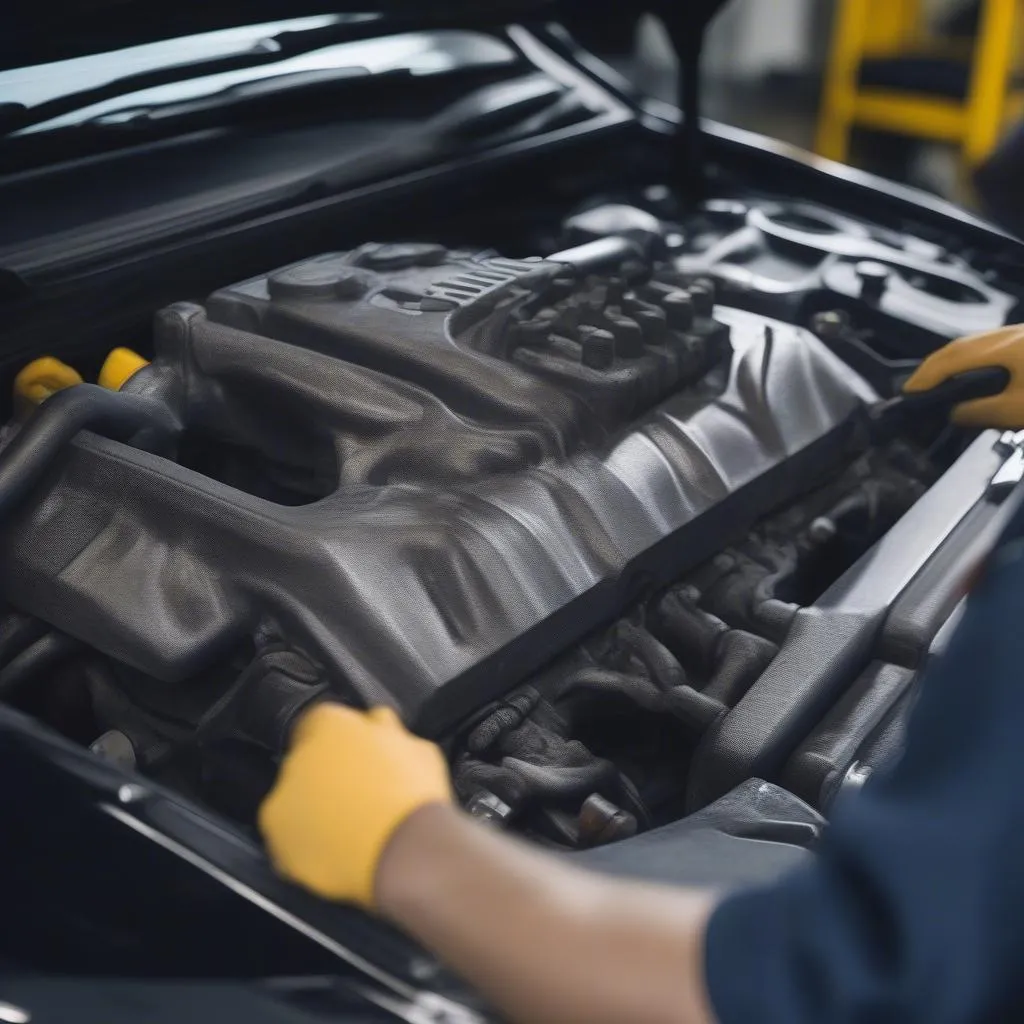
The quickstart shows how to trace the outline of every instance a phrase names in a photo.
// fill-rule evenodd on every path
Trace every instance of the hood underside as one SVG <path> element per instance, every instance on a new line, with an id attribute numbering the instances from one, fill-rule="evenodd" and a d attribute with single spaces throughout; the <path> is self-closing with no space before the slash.
<path id="1" fill-rule="evenodd" d="M 155 6 L 135 0 L 84 0 L 56 6 L 32 4 L 19 0 L 6 13 L 6 30 L 0 44 L 0 67 L 21 66 L 107 51 L 137 44 L 235 26 L 319 14 L 359 14 L 380 23 L 381 35 L 391 31 L 394 23 L 419 26 L 441 25 L 468 27 L 533 19 L 560 20 L 570 24 L 581 17 L 590 21 L 614 16 L 619 3 L 591 3 L 587 0 L 492 0 L 485 4 L 463 0 L 443 0 L 425 5 L 419 0 L 391 0 L 370 4 L 348 0 L 302 0 L 296 4 L 277 0 L 255 0 L 240 9 L 237 3 L 219 0 Z M 679 27 L 683 36 L 697 36 L 727 0 L 697 0 L 680 4 L 661 0 L 652 0 L 645 6 Z"/>

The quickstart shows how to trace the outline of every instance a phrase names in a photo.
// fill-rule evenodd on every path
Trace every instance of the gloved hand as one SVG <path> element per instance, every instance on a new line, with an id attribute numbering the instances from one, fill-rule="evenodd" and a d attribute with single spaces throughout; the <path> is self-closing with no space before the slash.
<path id="1" fill-rule="evenodd" d="M 447 764 L 438 746 L 409 734 L 391 708 L 378 708 L 365 714 L 336 704 L 322 704 L 305 713 L 295 728 L 290 751 L 284 759 L 276 785 L 260 808 L 259 825 L 273 862 L 281 874 L 326 898 L 356 903 L 370 910 L 374 908 L 376 867 L 396 829 L 415 811 L 428 804 L 452 802 Z"/>
<path id="2" fill-rule="evenodd" d="M 956 374 L 988 367 L 1002 367 L 1010 373 L 1009 385 L 999 394 L 966 402 L 954 407 L 953 421 L 963 426 L 990 427 L 1008 430 L 1024 429 L 1024 325 L 1014 325 L 957 340 L 936 351 L 925 360 L 904 386 L 905 394 L 931 390 Z"/>

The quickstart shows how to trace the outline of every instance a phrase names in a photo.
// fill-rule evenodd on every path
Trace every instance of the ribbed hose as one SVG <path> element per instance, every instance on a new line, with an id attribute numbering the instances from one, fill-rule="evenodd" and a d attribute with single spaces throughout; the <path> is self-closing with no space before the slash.
<path id="1" fill-rule="evenodd" d="M 80 384 L 55 394 L 43 404 L 0 454 L 0 522 L 13 511 L 39 481 L 60 451 L 82 430 L 88 430 L 118 440 L 127 440 L 148 427 L 159 436 L 174 434 L 180 427 L 168 407 L 153 399 L 110 391 L 95 385 Z"/>

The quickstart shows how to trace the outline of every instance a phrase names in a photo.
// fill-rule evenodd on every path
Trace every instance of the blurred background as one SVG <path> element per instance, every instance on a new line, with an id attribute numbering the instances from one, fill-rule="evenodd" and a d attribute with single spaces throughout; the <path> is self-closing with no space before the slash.
<path id="1" fill-rule="evenodd" d="M 705 49 L 706 115 L 923 188 L 994 217 L 1006 228 L 1024 234 L 1024 132 L 1015 140 L 1013 131 L 1024 119 L 1024 0 L 732 0 L 712 25 Z M 582 40 L 651 92 L 668 100 L 675 97 L 675 63 L 663 29 L 655 18 L 623 14 L 617 19 L 594 19 L 594 38 Z"/>

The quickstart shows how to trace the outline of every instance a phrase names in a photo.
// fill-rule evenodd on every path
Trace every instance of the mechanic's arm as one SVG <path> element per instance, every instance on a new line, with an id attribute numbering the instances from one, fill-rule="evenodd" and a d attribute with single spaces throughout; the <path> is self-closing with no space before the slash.
<path id="1" fill-rule="evenodd" d="M 392 713 L 380 710 L 365 715 L 339 708 L 318 708 L 301 720 L 277 785 L 261 811 L 261 825 L 273 860 L 282 873 L 327 898 L 352 901 L 387 915 L 466 977 L 511 1018 L 530 1023 L 666 1021 L 701 1024 L 716 1015 L 725 1024 L 858 1024 L 892 1019 L 911 1024 L 965 1024 L 980 1020 L 1024 1020 L 1019 978 L 1024 890 L 1024 801 L 1020 786 L 1020 745 L 1024 730 L 1024 633 L 1019 624 L 1024 592 L 1024 518 L 1019 513 L 1006 544 L 981 582 L 948 652 L 926 679 L 901 764 L 838 809 L 813 864 L 771 887 L 735 894 L 718 903 L 707 893 L 651 888 L 588 875 L 468 820 L 451 805 L 446 766 L 439 749 L 406 733 Z M 1024 328 L 1017 327 L 956 343 L 927 360 L 909 390 L 933 387 L 951 374 L 990 364 L 1009 368 L 1012 386 L 1003 395 L 957 408 L 960 421 L 1011 428 L 1024 425 L 1024 403 L 1016 390 L 1024 379 Z"/>
<path id="2" fill-rule="evenodd" d="M 703 933 L 714 900 L 711 895 L 610 880 L 569 865 L 474 822 L 451 804 L 446 764 L 437 748 L 408 734 L 391 712 L 380 710 L 364 715 L 334 705 L 316 708 L 301 721 L 278 785 L 261 812 L 261 823 L 273 858 L 284 874 L 330 898 L 354 901 L 389 918 L 465 977 L 511 1019 L 532 1024 L 586 1022 L 704 1024 L 712 1019 L 704 992 Z"/>
<path id="3" fill-rule="evenodd" d="M 352 901 L 385 914 L 455 968 L 514 1020 L 525 1022 L 707 1022 L 713 1013 L 724 1024 L 970 1024 L 982 1020 L 1024 1020 L 1019 983 L 1024 887 L 1024 799 L 1020 787 L 1020 744 L 1024 731 L 1024 633 L 1019 624 L 1024 592 L 1024 523 L 1019 516 L 1010 541 L 982 579 L 948 651 L 925 681 L 902 762 L 837 809 L 814 863 L 772 886 L 728 896 L 714 907 L 708 895 L 643 887 L 587 875 L 464 818 L 450 804 L 446 766 L 437 747 L 408 735 L 391 712 L 358 713 L 339 708 L 316 709 L 301 721 L 277 785 L 261 811 L 261 824 L 272 858 L 282 873 L 327 898 Z"/>
<path id="4" fill-rule="evenodd" d="M 381 860 L 377 889 L 380 910 L 473 983 L 513 1020 L 535 1024 L 585 1022 L 704 1024 L 712 1019 L 704 989 L 703 951 L 705 926 L 714 900 L 706 893 L 616 881 L 576 868 L 484 828 L 449 806 L 432 806 L 419 811 L 400 827 Z"/>
<path id="5" fill-rule="evenodd" d="M 724 1024 L 970 1024 L 982 1020 L 1024 1020 L 1024 999 L 1019 986 L 1024 888 L 1024 800 L 1020 786 L 1020 744 L 1024 731 L 1024 633 L 1019 624 L 1024 592 L 1024 522 L 1019 515 L 1012 536 L 978 586 L 950 648 L 926 679 L 901 764 L 837 809 L 814 863 L 772 886 L 728 896 L 715 906 L 707 895 L 642 887 L 586 875 L 465 818 L 451 806 L 445 762 L 437 747 L 408 735 L 389 711 L 364 715 L 339 708 L 315 709 L 300 722 L 277 786 L 262 809 L 261 823 L 272 858 L 282 873 L 327 898 L 352 901 L 386 914 L 467 978 L 512 1019 L 524 1022 L 701 1022 L 716 1016 Z"/>

